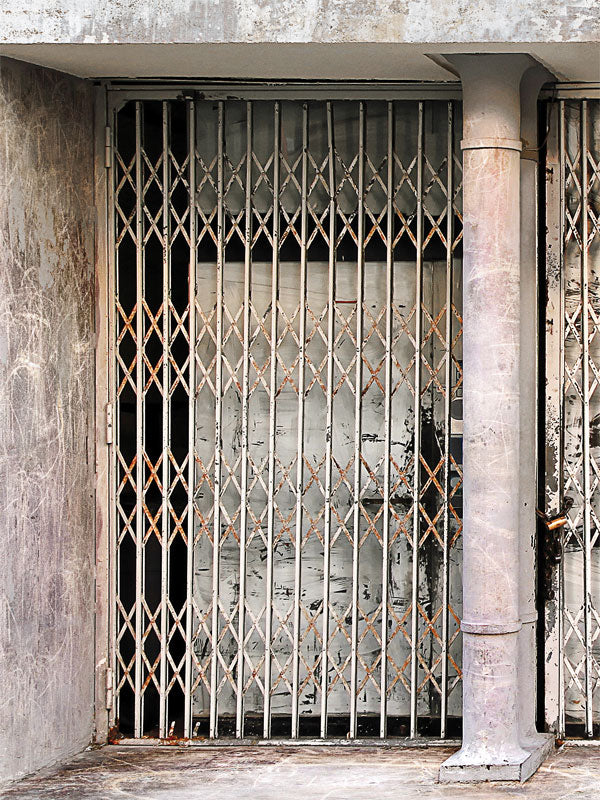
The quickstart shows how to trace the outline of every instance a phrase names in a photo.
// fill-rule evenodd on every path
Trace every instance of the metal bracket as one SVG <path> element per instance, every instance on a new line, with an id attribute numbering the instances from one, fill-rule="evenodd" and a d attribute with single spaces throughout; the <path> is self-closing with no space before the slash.
<path id="1" fill-rule="evenodd" d="M 107 125 L 105 128 L 105 168 L 109 169 L 112 165 L 112 132 L 110 126 Z"/>
<path id="2" fill-rule="evenodd" d="M 106 413 L 106 444 L 109 445 L 113 443 L 113 408 L 112 403 L 107 403 L 105 411 Z"/>
<path id="3" fill-rule="evenodd" d="M 105 675 L 105 705 L 107 710 L 111 710 L 113 705 L 114 690 L 113 671 L 111 667 L 107 667 Z"/>

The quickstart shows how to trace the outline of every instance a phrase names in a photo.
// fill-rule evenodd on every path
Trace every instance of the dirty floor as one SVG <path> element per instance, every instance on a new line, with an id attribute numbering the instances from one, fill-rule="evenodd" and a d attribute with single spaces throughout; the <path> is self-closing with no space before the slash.
<path id="1" fill-rule="evenodd" d="M 474 786 L 435 784 L 438 766 L 454 748 L 333 747 L 218 747 L 189 749 L 111 746 L 83 753 L 61 768 L 48 769 L 15 785 L 0 795 L 5 800 L 244 800 L 399 800 L 426 799 L 437 800 L 507 800 L 512 797 L 533 800 L 594 800 L 600 796 L 600 747 L 564 746 L 553 754 L 532 779 L 523 785 L 505 783 Z"/>

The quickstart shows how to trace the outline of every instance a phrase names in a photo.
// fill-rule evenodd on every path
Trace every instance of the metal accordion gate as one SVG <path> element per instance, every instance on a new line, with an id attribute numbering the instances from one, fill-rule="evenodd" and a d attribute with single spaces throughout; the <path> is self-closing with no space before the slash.
<path id="1" fill-rule="evenodd" d="M 112 361 L 112 651 L 115 699 L 112 720 L 125 738 L 343 738 L 433 735 L 447 737 L 460 723 L 461 505 L 461 205 L 460 110 L 455 99 L 412 99 L 388 87 L 345 90 L 249 86 L 245 89 L 188 86 L 165 89 L 127 87 L 109 92 L 108 162 L 111 190 Z"/>
<path id="2" fill-rule="evenodd" d="M 563 528 L 547 531 L 542 556 L 545 603 L 545 690 L 546 724 L 560 736 L 600 736 L 600 478 L 600 218 L 600 97 L 566 92 L 547 104 L 546 120 L 548 131 L 546 150 L 546 326 L 545 459 L 547 516 L 565 523 Z"/>

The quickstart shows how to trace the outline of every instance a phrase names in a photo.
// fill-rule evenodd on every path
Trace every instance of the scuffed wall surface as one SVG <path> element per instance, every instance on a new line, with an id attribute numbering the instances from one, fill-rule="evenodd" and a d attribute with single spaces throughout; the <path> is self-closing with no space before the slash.
<path id="1" fill-rule="evenodd" d="M 124 42 L 354 42 L 481 42 L 596 41 L 600 36 L 600 17 L 596 0 L 569 1 L 549 0 L 542 5 L 536 0 L 475 0 L 467 3 L 457 0 L 272 0 L 104 0 L 5 0 L 0 16 L 0 42 L 10 43 L 63 42 L 96 43 Z"/>
<path id="2" fill-rule="evenodd" d="M 92 101 L 89 86 L 63 75 L 0 58 L 0 365 L 0 784 L 83 748 L 91 738 L 93 711 L 94 518 L 93 495 L 93 286 Z"/>

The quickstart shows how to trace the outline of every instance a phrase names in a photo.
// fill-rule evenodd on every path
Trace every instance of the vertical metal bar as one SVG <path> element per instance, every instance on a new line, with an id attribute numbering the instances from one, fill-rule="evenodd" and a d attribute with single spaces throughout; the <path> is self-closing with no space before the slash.
<path id="1" fill-rule="evenodd" d="M 326 447 L 325 465 L 324 556 L 322 648 L 321 661 L 321 707 L 320 736 L 324 739 L 327 735 L 328 667 L 329 651 L 328 647 L 329 631 L 330 560 L 331 522 L 332 454 L 333 420 L 333 351 L 335 324 L 335 311 L 334 307 L 335 293 L 336 237 L 336 202 L 334 137 L 332 103 L 328 101 L 326 106 L 328 145 L 329 189 L 330 200 L 329 205 L 329 244 L 327 356 L 326 415 L 326 429 L 325 433 Z"/>
<path id="2" fill-rule="evenodd" d="M 279 236 L 279 177 L 280 171 L 279 154 L 280 132 L 280 103 L 275 101 L 274 110 L 273 196 L 272 273 L 271 283 L 270 380 L 269 407 L 269 449 L 268 482 L 267 538 L 265 633 L 265 657 L 264 710 L 263 731 L 265 739 L 269 739 L 271 734 L 271 663 L 273 563 L 274 521 L 274 499 L 276 428 L 277 332 L 278 310 Z"/>
<path id="3" fill-rule="evenodd" d="M 188 478 L 187 517 L 186 612 L 184 719 L 184 736 L 189 739 L 192 735 L 192 689 L 193 607 L 193 572 L 195 528 L 194 502 L 195 484 L 195 416 L 196 394 L 196 312 L 195 308 L 197 247 L 196 236 L 196 186 L 195 101 L 189 101 L 188 105 L 189 213 L 189 235 L 190 243 L 188 305 L 189 364 L 188 427 Z"/>
<path id="4" fill-rule="evenodd" d="M 135 108 L 136 189 L 136 558 L 135 581 L 136 594 L 135 605 L 135 682 L 134 727 L 136 739 L 141 737 L 143 731 L 142 708 L 142 603 L 143 581 L 143 535 L 144 531 L 143 508 L 143 436 L 144 432 L 143 373 L 143 246 L 143 207 L 142 136 L 142 109 L 140 101 L 136 101 Z"/>
<path id="5" fill-rule="evenodd" d="M 109 230 L 107 240 L 108 284 L 108 296 L 107 300 L 109 333 L 108 370 L 109 401 L 114 409 L 114 433 L 113 442 L 110 446 L 109 467 L 109 525 L 109 594 L 110 602 L 108 615 L 110 635 L 109 650 L 110 660 L 115 688 L 115 693 L 113 705 L 109 712 L 109 728 L 114 725 L 119 716 L 120 697 L 116 692 L 116 688 L 119 682 L 117 670 L 117 623 L 118 617 L 117 602 L 118 576 L 120 572 L 120 549 L 118 545 L 119 530 L 116 500 L 117 488 L 117 450 L 120 446 L 120 414 L 117 406 L 116 385 L 116 373 L 117 331 L 116 318 L 117 276 L 118 262 L 116 250 L 115 188 L 117 179 L 116 175 L 114 149 L 116 148 L 117 128 L 116 116 L 111 108 L 110 117 L 107 110 L 107 119 L 111 119 L 114 125 L 111 158 L 108 211 Z"/>
<path id="6" fill-rule="evenodd" d="M 169 470 L 169 315 L 169 185 L 168 103 L 163 100 L 162 107 L 162 240 L 163 252 L 162 331 L 163 348 L 162 359 L 162 450 L 161 473 L 162 495 L 161 524 L 161 601 L 160 682 L 159 733 L 160 738 L 166 737 L 167 700 L 166 695 L 167 673 L 168 598 L 168 552 L 169 530 L 168 500 Z"/>
<path id="7" fill-rule="evenodd" d="M 305 101 L 303 105 L 302 126 L 301 224 L 300 287 L 299 334 L 298 389 L 297 465 L 296 482 L 296 523 L 294 577 L 293 644 L 292 682 L 293 686 L 291 736 L 296 739 L 299 734 L 299 655 L 301 582 L 302 572 L 301 568 L 303 525 L 302 503 L 303 483 L 305 390 L 306 322 L 307 274 L 307 201 L 308 173 L 308 105 Z"/>
<path id="8" fill-rule="evenodd" d="M 394 103 L 389 101 L 387 105 L 387 164 L 386 257 L 386 316 L 385 339 L 385 385 L 384 408 L 384 496 L 382 530 L 382 591 L 381 654 L 380 737 L 385 738 L 387 734 L 387 687 L 388 681 L 387 660 L 388 638 L 389 550 L 390 509 L 391 457 L 391 420 L 392 374 L 393 281 L 394 259 L 393 247 L 394 229 L 394 185 L 393 181 L 394 137 Z"/>
<path id="9" fill-rule="evenodd" d="M 210 738 L 216 738 L 218 734 L 217 699 L 219 619 L 218 607 L 219 603 L 220 554 L 221 540 L 220 501 L 221 479 L 221 443 L 222 387 L 223 293 L 224 249 L 224 131 L 224 101 L 219 101 L 218 105 L 217 224 L 216 329 L 215 398 L 214 490 L 213 525 L 212 594 L 212 603 L 211 638 L 212 642 L 211 663 L 210 716 Z"/>
<path id="10" fill-rule="evenodd" d="M 356 738 L 357 732 L 357 660 L 358 638 L 358 595 L 361 505 L 360 500 L 361 480 L 362 393 L 363 320 L 364 268 L 364 155 L 365 119 L 364 102 L 359 102 L 359 154 L 358 163 L 357 274 L 355 390 L 354 428 L 354 474 L 353 497 L 353 540 L 352 585 L 351 671 L 350 680 L 351 691 L 350 704 L 350 739 Z"/>
<path id="11" fill-rule="evenodd" d="M 246 603 L 246 549 L 247 527 L 247 483 L 248 449 L 249 362 L 250 316 L 251 264 L 252 210 L 252 178 L 253 106 L 251 101 L 246 103 L 246 146 L 245 247 L 244 276 L 243 349 L 242 410 L 241 475 L 239 565 L 238 638 L 236 698 L 236 738 L 243 738 L 244 730 L 243 686 L 244 678 L 244 650 Z"/>
<path id="12" fill-rule="evenodd" d="M 447 168 L 446 247 L 446 289 L 445 306 L 446 310 L 445 331 L 445 359 L 444 382 L 445 386 L 444 407 L 444 485 L 442 583 L 442 627 L 440 737 L 446 738 L 448 675 L 448 635 L 449 567 L 450 515 L 449 511 L 450 499 L 450 454 L 451 432 L 451 397 L 452 393 L 451 376 L 452 352 L 452 299 L 453 277 L 453 198 L 454 192 L 453 171 L 453 104 L 451 100 L 448 104 L 447 127 Z"/>
<path id="13" fill-rule="evenodd" d="M 413 739 L 417 734 L 417 697 L 418 611 L 418 602 L 420 515 L 420 467 L 421 445 L 421 361 L 422 315 L 421 311 L 422 299 L 423 265 L 422 261 L 423 239 L 423 221 L 422 217 L 423 189 L 423 101 L 418 103 L 418 142 L 417 165 L 417 232 L 415 322 L 415 410 L 413 504 L 412 585 L 411 648 L 411 686 L 410 709 L 410 735 Z"/>
<path id="14" fill-rule="evenodd" d="M 560 463 L 559 471 L 560 475 L 560 497 L 561 503 L 563 498 L 564 477 L 564 440 L 563 431 L 565 415 L 565 382 L 564 375 L 565 343 L 564 327 L 565 315 L 565 261 L 564 257 L 565 241 L 566 185 L 566 174 L 565 151 L 566 147 L 565 132 L 565 108 L 564 101 L 560 100 L 560 121 L 559 125 L 560 153 L 560 239 L 561 265 L 560 314 L 561 335 L 560 340 L 560 359 L 561 425 Z M 565 643 L 564 632 L 564 616 L 565 608 L 564 585 L 564 535 L 561 534 L 561 558 L 559 566 L 558 618 L 559 634 L 559 665 L 558 669 L 559 689 L 559 736 L 565 736 L 565 702 L 564 647 Z"/>
<path id="15" fill-rule="evenodd" d="M 586 736 L 593 737 L 592 705 L 593 699 L 592 653 L 592 631 L 591 518 L 590 434 L 590 385 L 589 318 L 590 314 L 589 303 L 588 227 L 588 148 L 587 101 L 583 100 L 581 104 L 581 136 L 580 141 L 581 175 L 581 271 L 582 335 L 582 368 L 583 420 L 582 443 L 584 504 L 584 625 L 585 647 L 585 691 L 586 695 L 585 724 Z"/>
<path id="16" fill-rule="evenodd" d="M 549 517 L 556 517 L 562 512 L 561 481 L 563 466 L 561 454 L 562 426 L 561 408 L 562 402 L 561 368 L 563 329 L 563 311 L 561 307 L 561 286 L 563 270 L 563 245 L 562 240 L 560 151 L 558 102 L 552 101 L 546 105 L 548 135 L 545 150 L 545 217 L 546 231 L 545 254 L 545 359 L 544 391 L 545 452 L 540 464 L 545 476 L 544 496 L 546 513 Z M 560 641 L 560 601 L 559 564 L 545 563 L 544 568 L 552 571 L 549 577 L 551 593 L 544 601 L 544 695 L 545 721 L 547 729 L 557 733 L 559 726 L 559 696 L 562 691 L 559 679 L 559 664 L 562 652 Z M 563 541 L 562 530 L 558 535 L 558 545 Z M 542 553 L 546 561 L 551 555 Z"/>
<path id="17" fill-rule="evenodd" d="M 114 355 L 112 344 L 112 313 L 115 303 L 110 273 L 112 262 L 108 249 L 113 243 L 111 234 L 109 205 L 112 199 L 112 187 L 114 174 L 112 128 L 108 123 L 106 85 L 100 85 L 94 89 L 94 140 L 93 177 L 96 194 L 96 285 L 94 295 L 96 307 L 96 357 L 94 366 L 95 380 L 94 398 L 96 411 L 93 428 L 96 457 L 96 489 L 94 501 L 96 524 L 95 544 L 96 560 L 95 605 L 96 609 L 94 639 L 96 665 L 102 665 L 97 672 L 98 681 L 95 686 L 94 727 L 98 743 L 105 742 L 112 723 L 114 700 L 112 641 L 113 597 L 110 591 L 114 569 L 112 484 L 113 484 L 112 457 L 115 447 L 109 434 L 109 424 L 113 409 L 112 366 Z M 102 672 L 107 680 L 102 682 Z"/>

